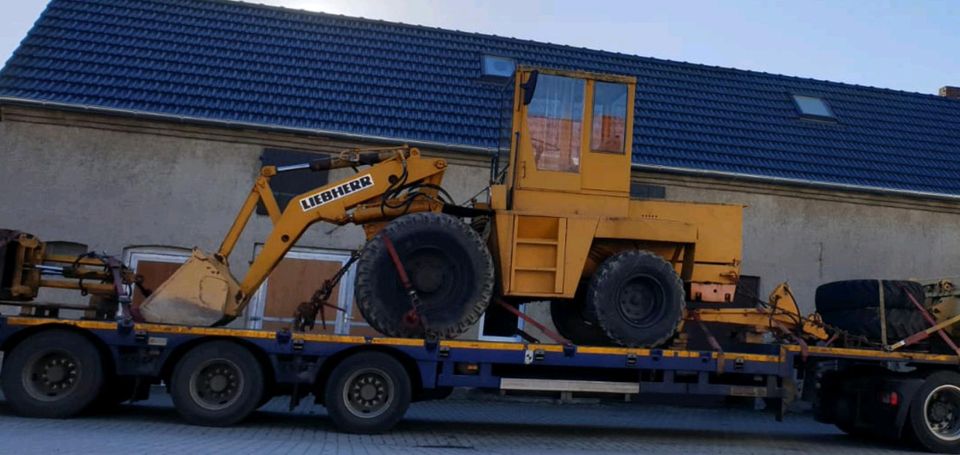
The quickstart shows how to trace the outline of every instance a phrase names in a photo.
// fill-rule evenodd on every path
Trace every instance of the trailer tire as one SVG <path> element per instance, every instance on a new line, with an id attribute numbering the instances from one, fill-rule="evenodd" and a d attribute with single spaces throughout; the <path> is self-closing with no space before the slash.
<path id="1" fill-rule="evenodd" d="M 336 428 L 341 431 L 349 433 L 372 434 L 385 432 L 395 426 L 402 418 L 410 404 L 412 395 L 410 378 L 405 368 L 390 355 L 380 352 L 363 352 L 348 357 L 335 367 L 328 379 L 324 395 L 326 409 Z"/>
<path id="2" fill-rule="evenodd" d="M 622 252 L 610 257 L 600 265 L 591 280 L 586 297 L 587 309 L 614 343 L 630 347 L 653 347 L 661 345 L 675 335 L 681 325 L 685 307 L 685 295 L 682 282 L 671 264 L 658 255 L 645 251 L 632 250 Z"/>
<path id="3" fill-rule="evenodd" d="M 602 346 L 612 344 L 610 339 L 596 321 L 590 321 L 590 316 L 587 312 L 585 298 L 589 282 L 582 282 L 578 287 L 576 296 L 570 300 L 556 300 L 550 301 L 550 311 L 551 319 L 558 333 L 568 340 L 577 345 L 587 345 Z"/>
<path id="4" fill-rule="evenodd" d="M 444 338 L 452 338 L 465 332 L 479 320 L 492 299 L 494 287 L 494 268 L 492 258 L 485 244 L 478 233 L 461 220 L 446 214 L 422 212 L 402 216 L 392 221 L 366 245 L 357 263 L 355 286 L 356 303 L 365 320 L 377 331 L 387 336 L 411 338 L 424 337 L 426 332 L 412 307 L 409 296 L 400 280 L 395 266 L 387 250 L 383 237 L 389 237 L 399 256 L 421 303 L 421 311 L 431 333 Z"/>
<path id="5" fill-rule="evenodd" d="M 910 438 L 927 450 L 940 453 L 960 453 L 960 375 L 954 372 L 942 371 L 931 374 L 917 392 L 911 402 L 905 430 Z"/>
<path id="6" fill-rule="evenodd" d="M 258 406 L 264 393 L 264 374 L 258 361 L 247 348 L 230 341 L 212 341 L 193 348 L 189 351 L 177 362 L 170 380 L 170 393 L 175 407 L 180 415 L 190 424 L 216 427 L 233 425 L 248 417 Z"/>
<path id="7" fill-rule="evenodd" d="M 99 395 L 104 383 L 104 370 L 101 356 L 95 345 L 80 333 L 59 329 L 50 329 L 28 336 L 11 351 L 4 362 L 1 383 L 7 401 L 16 413 L 22 416 L 44 418 L 64 418 L 71 417 L 87 409 Z"/>
<path id="8" fill-rule="evenodd" d="M 122 378 L 114 376 L 106 379 L 105 384 L 96 400 L 91 404 L 89 409 L 93 412 L 98 413 L 109 413 L 115 410 L 123 404 L 134 400 L 137 392 L 136 379 L 132 377 L 126 377 Z"/>

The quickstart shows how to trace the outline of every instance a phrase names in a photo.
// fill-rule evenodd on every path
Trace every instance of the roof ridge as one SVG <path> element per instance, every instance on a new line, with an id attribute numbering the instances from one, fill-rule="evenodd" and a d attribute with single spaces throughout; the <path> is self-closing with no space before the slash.
<path id="1" fill-rule="evenodd" d="M 498 39 L 575 50 L 593 52 L 613 56 L 620 56 L 682 66 L 719 70 L 795 80 L 867 89 L 877 91 L 883 91 L 942 100 L 946 99 L 936 94 L 916 92 L 891 88 L 793 75 L 757 70 L 689 62 L 601 49 L 523 38 L 504 36 L 488 33 L 451 29 L 434 26 L 346 15 L 264 4 L 243 0 L 200 0 L 201 2 L 234 5 L 307 15 L 351 20 L 417 29 L 459 34 L 469 36 Z"/>

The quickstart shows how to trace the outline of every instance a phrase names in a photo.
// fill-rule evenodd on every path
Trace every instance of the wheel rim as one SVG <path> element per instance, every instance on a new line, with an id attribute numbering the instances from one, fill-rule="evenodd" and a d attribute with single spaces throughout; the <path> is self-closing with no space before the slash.
<path id="1" fill-rule="evenodd" d="M 639 274 L 630 278 L 620 287 L 617 297 L 617 309 L 622 319 L 632 326 L 639 328 L 647 328 L 662 320 L 668 309 L 666 303 L 666 295 L 660 282 L 654 277 L 644 274 Z"/>
<path id="2" fill-rule="evenodd" d="M 238 365 L 229 359 L 210 359 L 199 366 L 190 377 L 189 388 L 190 396 L 197 405 L 207 410 L 216 411 L 228 408 L 239 400 L 244 389 L 245 379 Z"/>
<path id="3" fill-rule="evenodd" d="M 469 298 L 469 271 L 455 256 L 456 252 L 442 249 L 435 246 L 421 246 L 410 251 L 405 255 L 404 266 L 421 303 L 421 312 L 433 329 L 438 329 L 459 321 L 461 313 L 458 308 L 451 308 L 450 302 L 467 302 Z M 401 301 L 410 301 L 398 279 L 397 288 Z"/>
<path id="4" fill-rule="evenodd" d="M 348 411 L 353 415 L 360 418 L 375 418 L 386 412 L 394 402 L 395 390 L 394 382 L 385 371 L 374 368 L 364 368 L 353 373 L 347 378 L 343 392 L 343 401 Z"/>
<path id="5" fill-rule="evenodd" d="M 82 376 L 82 370 L 80 362 L 68 352 L 63 350 L 54 350 L 37 354 L 29 362 L 28 367 L 23 370 L 22 381 L 28 394 L 35 399 L 43 401 L 55 401 L 73 392 L 76 388 Z"/>
<path id="6" fill-rule="evenodd" d="M 926 397 L 923 408 L 924 422 L 931 433 L 938 438 L 945 441 L 955 441 L 960 439 L 960 387 L 949 384 L 944 384 L 936 388 Z"/>

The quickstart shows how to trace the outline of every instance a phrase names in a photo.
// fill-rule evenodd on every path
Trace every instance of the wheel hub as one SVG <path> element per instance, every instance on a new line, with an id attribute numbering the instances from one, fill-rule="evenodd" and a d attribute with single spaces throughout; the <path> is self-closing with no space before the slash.
<path id="1" fill-rule="evenodd" d="M 432 254 L 423 254 L 410 262 L 410 268 L 412 272 L 412 283 L 418 292 L 427 293 L 434 293 L 441 289 L 445 281 L 445 271 L 446 267 L 445 262 L 442 258 Z"/>
<path id="2" fill-rule="evenodd" d="M 924 404 L 924 417 L 926 425 L 937 438 L 947 441 L 955 441 L 960 439 L 960 387 L 948 384 L 944 384 L 936 388 L 928 395 Z"/>
<path id="3" fill-rule="evenodd" d="M 24 370 L 24 381 L 28 393 L 36 398 L 46 400 L 60 397 L 70 392 L 77 382 L 80 372 L 78 364 L 73 357 L 65 352 L 53 352 L 41 356 L 34 361 L 31 367 Z"/>
<path id="4" fill-rule="evenodd" d="M 190 380 L 190 394 L 195 403 L 208 410 L 220 410 L 230 406 L 240 398 L 243 387 L 243 378 L 238 366 L 228 359 L 211 359 L 195 371 Z"/>
<path id="5" fill-rule="evenodd" d="M 209 386 L 212 391 L 217 392 L 222 392 L 227 389 L 229 385 L 228 378 L 222 375 L 217 375 L 210 380 Z"/>
<path id="6" fill-rule="evenodd" d="M 360 397 L 364 400 L 372 400 L 376 398 L 378 394 L 378 390 L 377 387 L 371 384 L 366 384 L 361 387 L 360 392 Z"/>
<path id="7" fill-rule="evenodd" d="M 347 381 L 347 386 L 344 390 L 344 403 L 348 411 L 355 416 L 363 418 L 371 418 L 379 416 L 388 410 L 394 399 L 394 383 L 386 373 L 378 369 L 366 369 L 354 373 Z"/>
<path id="8" fill-rule="evenodd" d="M 657 281 L 651 277 L 645 275 L 632 278 L 624 284 L 619 293 L 618 304 L 619 311 L 625 320 L 631 325 L 638 327 L 642 327 L 657 321 L 666 307 L 663 290 Z"/>

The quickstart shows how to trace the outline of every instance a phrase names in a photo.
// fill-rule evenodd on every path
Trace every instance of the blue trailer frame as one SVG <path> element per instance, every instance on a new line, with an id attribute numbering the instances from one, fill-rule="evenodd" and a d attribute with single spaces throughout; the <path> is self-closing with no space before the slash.
<path id="1" fill-rule="evenodd" d="M 412 401 L 443 396 L 443 391 L 456 387 L 503 389 L 504 380 L 594 381 L 636 385 L 636 394 L 667 394 L 741 396 L 767 399 L 774 403 L 777 417 L 781 419 L 796 387 L 796 379 L 826 365 L 853 366 L 887 374 L 878 374 L 880 387 L 900 393 L 895 408 L 884 407 L 872 397 L 867 404 L 880 406 L 864 418 L 890 414 L 883 422 L 870 425 L 879 432 L 899 435 L 906 425 L 911 398 L 924 376 L 941 371 L 956 371 L 960 360 L 957 356 L 919 352 L 886 352 L 878 350 L 779 344 L 762 345 L 764 353 L 581 346 L 516 342 L 411 339 L 313 334 L 222 328 L 207 328 L 152 324 L 121 325 L 114 322 L 19 316 L 0 316 L 0 351 L 9 352 L 34 335 L 53 329 L 76 332 L 92 342 L 100 351 L 111 376 L 135 379 L 144 386 L 168 380 L 175 365 L 192 349 L 215 340 L 227 340 L 247 348 L 263 365 L 270 396 L 291 395 L 291 407 L 311 393 L 320 402 L 329 376 L 340 363 L 358 353 L 379 352 L 395 358 L 405 368 L 412 386 Z M 841 399 L 852 400 L 857 390 L 844 392 Z M 850 380 L 835 386 L 842 389 Z M 820 418 L 829 422 L 833 415 Z"/>

